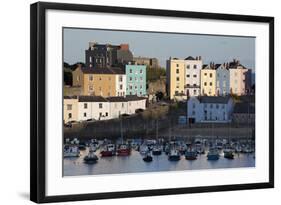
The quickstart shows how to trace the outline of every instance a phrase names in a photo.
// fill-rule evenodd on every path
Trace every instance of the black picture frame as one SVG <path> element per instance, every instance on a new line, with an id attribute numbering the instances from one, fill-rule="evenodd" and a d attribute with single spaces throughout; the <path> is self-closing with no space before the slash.
<path id="1" fill-rule="evenodd" d="M 251 189 L 270 188 L 274 188 L 274 18 L 261 16 L 237 15 L 211 13 L 165 10 L 117 7 L 90 5 L 75 4 L 55 3 L 39 2 L 31 5 L 30 10 L 30 61 L 31 65 L 30 76 L 30 131 L 30 199 L 35 202 L 39 203 L 84 200 L 91 200 L 115 198 L 148 196 L 192 193 L 205 192 L 240 190 Z M 45 42 L 46 32 L 45 28 L 46 22 L 46 9 L 60 10 L 110 13 L 140 15 L 144 15 L 188 18 L 201 19 L 228 20 L 267 23 L 269 26 L 269 104 L 269 165 L 269 181 L 261 183 L 237 184 L 214 186 L 210 186 L 187 188 L 178 188 L 151 190 L 132 191 L 120 192 L 98 193 L 52 196 L 46 196 L 46 192 L 45 188 L 46 184 L 46 168 L 45 164 L 46 138 L 45 118 L 46 114 L 46 96 L 45 92 L 46 86 L 45 73 L 46 75 L 45 64 Z"/>

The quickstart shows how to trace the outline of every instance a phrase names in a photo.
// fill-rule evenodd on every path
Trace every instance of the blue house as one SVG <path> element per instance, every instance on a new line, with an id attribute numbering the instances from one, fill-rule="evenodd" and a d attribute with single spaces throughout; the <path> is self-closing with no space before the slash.
<path id="1" fill-rule="evenodd" d="M 145 96 L 146 94 L 146 65 L 132 65 L 128 64 L 130 65 L 126 65 L 126 79 L 127 77 L 126 84 L 126 95 L 130 95 Z"/>
<path id="2" fill-rule="evenodd" d="M 228 69 L 226 64 L 222 64 L 218 66 L 216 70 L 216 95 L 220 96 L 222 95 L 226 95 L 230 93 L 230 74 L 229 69 Z"/>

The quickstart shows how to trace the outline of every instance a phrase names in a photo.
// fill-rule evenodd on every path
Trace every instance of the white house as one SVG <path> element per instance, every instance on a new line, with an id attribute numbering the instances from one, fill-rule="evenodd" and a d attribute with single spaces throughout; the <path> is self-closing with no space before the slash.
<path id="1" fill-rule="evenodd" d="M 130 96 L 124 96 L 126 97 L 121 96 L 111 97 L 105 98 L 101 96 L 80 96 L 68 97 L 67 95 L 64 99 L 64 123 L 71 121 L 83 121 L 91 119 L 94 120 L 107 120 L 117 118 L 122 114 L 126 114 L 130 115 L 135 113 L 139 109 L 146 110 L 146 97 Z"/>
<path id="2" fill-rule="evenodd" d="M 120 97 L 116 96 L 118 97 L 108 97 L 107 99 L 110 103 L 110 107 L 109 111 L 111 116 L 111 118 L 117 118 L 121 115 L 123 114 L 127 114 L 127 99 L 126 101 L 125 97 Z"/>
<path id="3" fill-rule="evenodd" d="M 117 73 L 116 78 L 116 86 L 115 84 L 116 88 L 116 96 L 125 96 L 126 94 L 126 76 L 125 72 L 114 72 Z"/>
<path id="4" fill-rule="evenodd" d="M 205 122 L 209 122 L 226 123 L 231 121 L 231 116 L 233 111 L 234 103 L 231 97 L 229 96 L 203 96 L 199 97 L 191 97 L 187 102 L 187 118 L 189 123 Z"/>
<path id="5" fill-rule="evenodd" d="M 90 119 L 99 120 L 104 120 L 111 119 L 110 112 L 110 104 L 106 99 L 106 98 L 99 96 L 78 96 L 78 121 L 82 121 Z"/>
<path id="6" fill-rule="evenodd" d="M 185 89 L 185 93 L 189 96 L 199 96 L 200 94 L 200 77 L 201 73 L 200 72 L 202 68 L 202 61 L 201 56 L 200 56 L 193 58 L 192 56 L 188 56 L 190 57 L 185 58 L 184 62 L 185 64 L 185 83 L 184 87 Z"/>

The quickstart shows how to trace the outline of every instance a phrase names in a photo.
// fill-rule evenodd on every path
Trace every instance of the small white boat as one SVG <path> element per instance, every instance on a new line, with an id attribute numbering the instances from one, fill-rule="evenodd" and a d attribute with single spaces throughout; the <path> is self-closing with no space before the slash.
<path id="1" fill-rule="evenodd" d="M 78 146 L 74 145 L 67 145 L 66 147 L 65 145 L 64 152 L 64 158 L 71 157 L 78 157 L 80 156 L 80 152 Z"/>

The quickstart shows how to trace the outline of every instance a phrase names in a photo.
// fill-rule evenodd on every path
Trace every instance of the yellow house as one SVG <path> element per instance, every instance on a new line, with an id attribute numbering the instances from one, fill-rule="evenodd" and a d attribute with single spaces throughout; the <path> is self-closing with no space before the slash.
<path id="1" fill-rule="evenodd" d="M 82 65 L 78 64 L 78 65 L 74 71 L 72 73 L 72 85 L 75 87 L 81 87 L 83 84 L 83 78 Z"/>
<path id="2" fill-rule="evenodd" d="M 216 95 L 216 65 L 212 64 L 203 66 L 201 72 L 201 95 L 214 96 Z"/>
<path id="3" fill-rule="evenodd" d="M 113 96 L 117 96 L 118 91 L 117 93 L 118 87 L 117 89 L 118 82 L 116 81 L 120 78 L 116 77 L 117 76 L 125 73 L 119 68 L 91 68 L 93 69 L 88 69 L 82 70 L 83 74 L 83 95 L 92 95 L 106 97 Z"/>
<path id="4" fill-rule="evenodd" d="M 178 97 L 183 96 L 186 94 L 185 91 L 185 61 L 183 60 L 177 59 L 175 58 L 167 60 L 167 88 L 168 94 L 170 97 L 170 99 L 174 99 Z"/>
<path id="5" fill-rule="evenodd" d="M 64 110 L 63 114 L 64 118 L 63 117 L 64 123 L 66 123 L 72 121 L 78 121 L 78 100 L 76 96 L 71 97 L 69 96 L 65 96 L 64 98 L 64 102 L 63 107 L 64 105 Z"/>

